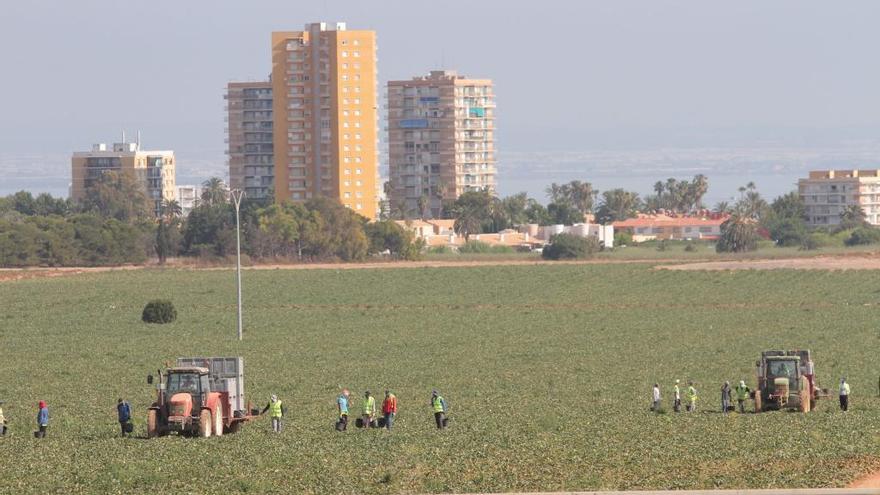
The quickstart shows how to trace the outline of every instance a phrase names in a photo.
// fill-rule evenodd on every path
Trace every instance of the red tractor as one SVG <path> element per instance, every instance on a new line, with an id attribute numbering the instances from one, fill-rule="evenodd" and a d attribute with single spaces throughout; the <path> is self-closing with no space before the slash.
<path id="1" fill-rule="evenodd" d="M 238 431 L 242 424 L 254 417 L 254 411 L 244 405 L 243 359 L 239 357 L 215 357 L 211 358 L 178 358 L 177 365 L 158 372 L 157 399 L 148 410 L 147 423 L 147 437 L 152 438 L 174 432 L 190 436 L 210 437 Z M 148 384 L 155 383 L 151 374 L 147 379 Z"/>

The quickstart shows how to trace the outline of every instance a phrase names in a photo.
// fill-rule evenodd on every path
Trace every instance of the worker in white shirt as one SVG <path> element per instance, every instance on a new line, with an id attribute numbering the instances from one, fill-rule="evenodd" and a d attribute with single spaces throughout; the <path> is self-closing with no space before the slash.
<path id="1" fill-rule="evenodd" d="M 659 384 L 655 383 L 653 387 L 653 399 L 652 412 L 659 412 L 661 401 L 661 394 Z"/>

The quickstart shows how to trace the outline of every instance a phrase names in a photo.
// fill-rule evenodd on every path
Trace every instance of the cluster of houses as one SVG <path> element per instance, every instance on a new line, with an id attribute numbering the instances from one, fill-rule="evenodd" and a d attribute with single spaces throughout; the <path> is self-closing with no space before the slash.
<path id="1" fill-rule="evenodd" d="M 689 216 L 661 213 L 655 214 L 640 214 L 635 217 L 607 225 L 595 224 L 591 215 L 585 216 L 585 222 L 569 226 L 563 225 L 540 226 L 536 224 L 527 224 L 495 233 L 471 234 L 468 241 L 477 241 L 493 246 L 506 246 L 519 250 L 539 250 L 549 243 L 552 236 L 564 233 L 583 237 L 595 236 L 605 248 L 614 248 L 614 235 L 616 231 L 624 231 L 630 234 L 634 242 L 643 242 L 653 240 L 716 240 L 720 236 L 722 223 L 727 220 L 728 216 L 703 212 L 699 215 Z M 423 239 L 427 247 L 444 247 L 456 250 L 466 242 L 465 237 L 455 232 L 453 219 L 428 219 L 426 220 L 402 220 L 396 222 L 402 227 L 413 232 L 417 237 Z"/>

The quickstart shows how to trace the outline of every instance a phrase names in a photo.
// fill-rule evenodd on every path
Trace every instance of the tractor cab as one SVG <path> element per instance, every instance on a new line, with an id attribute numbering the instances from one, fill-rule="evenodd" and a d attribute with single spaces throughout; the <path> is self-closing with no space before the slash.
<path id="1" fill-rule="evenodd" d="M 211 391 L 208 368 L 191 367 L 168 368 L 165 383 L 165 392 L 168 397 L 172 398 L 177 394 L 189 394 L 192 398 L 193 403 L 200 406 L 204 403 L 205 395 Z"/>
<path id="2" fill-rule="evenodd" d="M 787 403 L 792 390 L 799 392 L 799 378 L 800 358 L 797 356 L 772 356 L 767 358 L 765 382 L 769 393 L 767 397 L 770 401 L 775 401 L 779 408 L 784 407 Z"/>
<path id="3" fill-rule="evenodd" d="M 172 424 L 180 424 L 181 426 L 190 422 L 191 418 L 198 417 L 201 410 L 205 405 L 211 389 L 208 369 L 201 367 L 175 367 L 167 369 L 164 381 L 164 390 L 163 394 L 168 410 L 168 422 Z"/>

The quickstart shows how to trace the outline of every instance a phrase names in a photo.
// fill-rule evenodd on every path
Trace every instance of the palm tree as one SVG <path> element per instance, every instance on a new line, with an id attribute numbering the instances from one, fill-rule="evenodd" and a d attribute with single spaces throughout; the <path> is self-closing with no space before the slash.
<path id="1" fill-rule="evenodd" d="M 693 208 L 698 210 L 703 208 L 702 199 L 708 190 L 708 180 L 706 176 L 702 174 L 699 174 L 694 177 L 692 184 L 694 205 L 693 203 Z"/>
<path id="2" fill-rule="evenodd" d="M 177 200 L 163 200 L 161 208 L 162 209 L 162 213 L 169 221 L 182 215 L 182 208 L 180 204 Z"/>
<path id="3" fill-rule="evenodd" d="M 228 189 L 223 180 L 218 177 L 212 177 L 204 182 L 201 196 L 201 200 L 208 206 L 211 206 L 227 202 Z"/>
<path id="4" fill-rule="evenodd" d="M 420 215 L 420 219 L 424 220 L 427 216 L 427 214 L 429 207 L 429 196 L 422 194 L 417 200 L 417 205 Z"/>
<path id="5" fill-rule="evenodd" d="M 717 202 L 713 210 L 714 213 L 722 215 L 730 213 L 732 209 L 731 210 L 730 204 L 726 201 Z"/>

